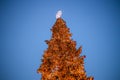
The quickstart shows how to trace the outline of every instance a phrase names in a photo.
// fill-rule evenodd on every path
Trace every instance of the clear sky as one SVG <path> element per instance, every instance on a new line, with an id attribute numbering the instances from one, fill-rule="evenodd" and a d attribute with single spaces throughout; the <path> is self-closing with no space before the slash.
<path id="1" fill-rule="evenodd" d="M 0 37 L 0 46 L 1 44 L 0 51 L 0 80 L 40 80 L 40 75 L 36 72 L 40 64 L 40 60 L 42 57 L 43 53 L 47 48 L 47 46 L 44 41 L 50 39 L 51 35 L 50 28 L 52 27 L 56 20 L 55 15 L 58 10 L 62 10 L 63 12 L 62 18 L 66 21 L 67 25 L 70 29 L 71 33 L 73 34 L 72 39 L 76 41 L 77 41 L 77 49 L 79 46 L 83 46 L 83 50 L 81 54 L 86 55 L 85 64 L 85 69 L 87 73 L 88 76 L 94 76 L 95 80 L 120 80 L 120 46 L 120 1 L 118 0 L 1 0 L 0 3 Z"/>

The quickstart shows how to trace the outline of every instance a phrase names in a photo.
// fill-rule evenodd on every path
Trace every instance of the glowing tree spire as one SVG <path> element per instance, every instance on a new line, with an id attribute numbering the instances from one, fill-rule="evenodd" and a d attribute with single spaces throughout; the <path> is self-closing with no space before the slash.
<path id="1" fill-rule="evenodd" d="M 70 32 L 69 28 L 67 26 L 65 21 L 61 18 L 62 13 L 63 12 L 59 11 L 58 12 L 56 15 L 56 21 L 51 30 L 52 32 L 52 36 L 50 40 L 48 40 L 44 41 L 48 44 L 48 47 L 46 51 L 45 49 L 43 56 L 42 63 L 37 71 L 39 73 L 41 73 L 41 80 L 93 80 L 93 77 L 87 77 L 84 66 L 84 60 L 85 56 L 82 56 L 80 55 L 82 51 L 82 47 L 78 47 L 80 48 L 76 49 L 76 42 L 71 39 L 72 34 Z"/>

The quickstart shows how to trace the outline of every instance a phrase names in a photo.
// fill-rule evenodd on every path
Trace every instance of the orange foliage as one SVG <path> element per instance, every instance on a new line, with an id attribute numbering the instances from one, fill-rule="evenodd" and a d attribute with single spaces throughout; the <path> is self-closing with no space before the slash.
<path id="1" fill-rule="evenodd" d="M 48 44 L 48 48 L 47 49 L 44 53 L 42 61 L 42 63 L 37 71 L 39 73 L 41 73 L 42 77 L 41 76 L 41 80 L 93 80 L 93 77 L 87 77 L 86 74 L 84 67 L 84 60 L 85 56 L 80 56 L 80 55 L 82 51 L 82 47 L 78 47 L 80 48 L 76 49 L 76 42 L 71 39 L 72 34 L 70 32 L 68 27 L 67 29 L 66 23 L 62 18 L 58 18 L 53 26 L 51 30 L 52 32 L 52 38 L 49 40 L 44 41 Z"/>

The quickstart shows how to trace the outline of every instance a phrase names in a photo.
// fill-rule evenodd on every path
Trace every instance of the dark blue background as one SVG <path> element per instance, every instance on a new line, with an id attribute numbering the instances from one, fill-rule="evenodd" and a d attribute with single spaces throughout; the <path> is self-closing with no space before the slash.
<path id="1" fill-rule="evenodd" d="M 60 9 L 64 12 L 62 17 L 67 23 L 67 25 L 70 29 L 71 33 L 73 33 L 73 34 L 72 38 L 77 41 L 77 49 L 80 45 L 83 46 L 83 50 L 82 54 L 87 56 L 85 60 L 85 68 L 88 76 L 94 76 L 95 80 L 120 80 L 120 60 L 119 62 L 120 54 L 120 1 L 118 0 L 27 0 L 1 0 L 0 3 L 0 43 L 0 76 L 0 80 L 38 80 L 40 79 L 40 75 L 36 72 L 40 64 L 40 60 L 42 57 L 43 51 L 47 49 L 47 45 L 45 44 L 44 40 L 50 39 L 51 35 L 50 29 L 56 21 L 55 16 L 56 12 Z"/>

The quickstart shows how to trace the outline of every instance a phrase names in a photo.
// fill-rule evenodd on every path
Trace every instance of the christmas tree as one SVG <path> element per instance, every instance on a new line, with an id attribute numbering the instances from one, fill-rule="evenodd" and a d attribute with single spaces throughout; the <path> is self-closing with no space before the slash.
<path id="1" fill-rule="evenodd" d="M 93 80 L 93 77 L 87 77 L 84 66 L 84 58 L 87 56 L 82 56 L 80 55 L 82 51 L 82 47 L 79 47 L 77 50 L 76 47 L 76 41 L 75 41 L 71 39 L 72 33 L 71 35 L 70 30 L 67 26 L 66 23 L 61 17 L 57 17 L 56 21 L 51 30 L 52 32 L 52 36 L 50 40 L 48 40 L 44 41 L 48 44 L 48 46 L 47 50 L 45 50 L 43 55 L 42 62 L 42 63 L 37 71 L 39 73 L 41 73 L 42 77 L 41 75 L 41 80 Z"/>

